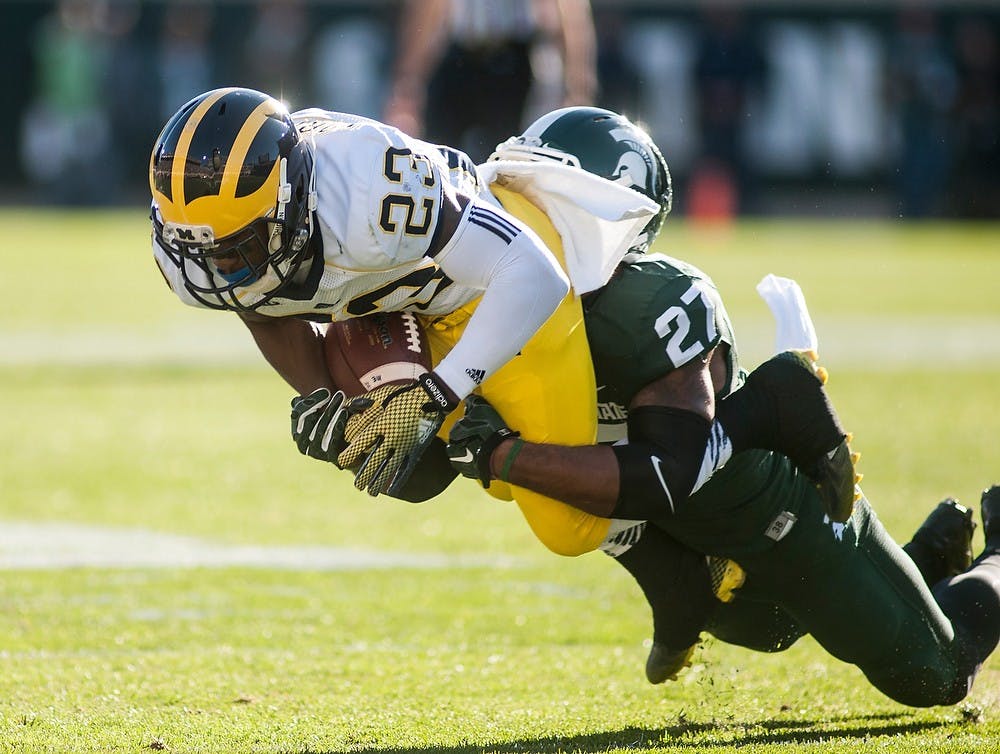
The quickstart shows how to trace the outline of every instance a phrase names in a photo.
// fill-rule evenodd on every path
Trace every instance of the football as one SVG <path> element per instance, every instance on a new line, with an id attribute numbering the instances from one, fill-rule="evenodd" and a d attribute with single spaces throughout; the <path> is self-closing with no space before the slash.
<path id="1" fill-rule="evenodd" d="M 413 314 L 406 312 L 386 312 L 330 323 L 325 336 L 324 347 L 327 366 L 336 386 L 350 397 L 360 395 L 386 383 L 403 382 L 415 379 L 431 369 L 430 354 L 421 324 Z"/>

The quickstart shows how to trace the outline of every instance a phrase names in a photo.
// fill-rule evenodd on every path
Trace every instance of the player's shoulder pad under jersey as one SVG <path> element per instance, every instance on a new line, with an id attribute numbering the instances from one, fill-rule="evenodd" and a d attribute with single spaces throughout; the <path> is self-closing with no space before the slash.
<path id="1" fill-rule="evenodd" d="M 337 249 L 326 252 L 329 261 L 354 269 L 381 269 L 424 256 L 432 240 L 440 212 L 443 182 L 448 178 L 448 165 L 442 153 L 390 126 L 370 119 L 324 111 L 310 110 L 294 114 L 297 126 L 301 123 L 303 136 L 313 141 L 317 175 L 318 213 L 320 220 L 337 241 Z"/>
<path id="2" fill-rule="evenodd" d="M 592 346 L 621 358 L 628 358 L 652 370 L 651 377 L 679 367 L 703 354 L 719 342 L 721 333 L 716 320 L 721 301 L 713 283 L 695 267 L 662 255 L 647 255 L 624 265 L 600 294 L 587 316 L 587 327 Z"/>

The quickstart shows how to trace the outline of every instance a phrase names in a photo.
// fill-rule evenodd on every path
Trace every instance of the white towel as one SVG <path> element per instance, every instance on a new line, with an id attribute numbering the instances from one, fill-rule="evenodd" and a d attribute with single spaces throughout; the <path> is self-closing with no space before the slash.
<path id="1" fill-rule="evenodd" d="M 768 305 L 776 321 L 775 349 L 776 353 L 793 349 L 815 351 L 818 355 L 818 338 L 812 321 L 808 311 L 802 290 L 795 280 L 768 274 L 757 285 L 756 290 Z"/>
<path id="2" fill-rule="evenodd" d="M 579 295 L 598 288 L 605 284 L 640 232 L 660 208 L 656 203 L 638 192 L 577 168 L 559 163 L 524 161 L 493 161 L 477 166 L 477 171 L 485 186 L 495 182 L 504 187 L 522 194 L 538 206 L 550 219 L 561 238 L 567 266 L 567 273 L 575 291 Z"/>

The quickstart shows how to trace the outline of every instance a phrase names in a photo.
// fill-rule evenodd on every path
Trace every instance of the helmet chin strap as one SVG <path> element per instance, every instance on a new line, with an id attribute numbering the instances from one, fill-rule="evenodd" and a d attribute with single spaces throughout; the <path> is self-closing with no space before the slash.
<path id="1" fill-rule="evenodd" d="M 282 239 L 280 228 L 285 227 L 286 209 L 292 198 L 292 187 L 287 178 L 287 158 L 282 157 L 279 163 L 279 183 L 275 218 L 278 222 L 276 229 L 269 240 L 269 248 L 271 252 L 277 252 L 281 247 Z M 301 251 L 311 237 L 313 230 L 313 215 L 318 205 L 316 186 L 316 177 L 315 162 L 309 170 L 309 179 L 306 201 L 307 212 L 304 221 L 305 228 L 293 228 L 293 237 L 291 241 L 291 246 L 294 253 Z M 307 135 L 311 155 L 315 155 L 315 136 L 310 130 Z"/>
<path id="2" fill-rule="evenodd" d="M 307 205 L 309 212 L 309 216 L 307 220 L 311 228 L 311 216 L 318 206 L 316 187 L 315 142 L 315 133 L 311 129 L 308 133 L 309 146 L 312 159 L 312 165 L 310 172 L 307 201 Z"/>

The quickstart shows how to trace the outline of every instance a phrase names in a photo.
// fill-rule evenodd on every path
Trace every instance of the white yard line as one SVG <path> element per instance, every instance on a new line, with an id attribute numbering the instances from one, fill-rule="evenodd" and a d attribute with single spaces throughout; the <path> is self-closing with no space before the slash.
<path id="1" fill-rule="evenodd" d="M 227 545 L 200 538 L 167 534 L 141 529 L 112 528 L 63 523 L 0 521 L 0 570 L 82 568 L 147 568 L 244 567 L 314 571 L 364 570 L 397 568 L 414 569 L 433 569 L 513 565 L 513 559 L 454 556 L 440 554 L 394 553 L 361 549 L 313 546 L 287 546 Z"/>
<path id="2" fill-rule="evenodd" d="M 139 330 L 122 327 L 67 328 L 54 333 L 51 329 L 6 331 L 0 330 L 0 366 L 89 365 L 128 364 L 218 366 L 257 364 L 265 366 L 246 328 L 230 318 L 209 318 L 204 325 L 196 328 L 189 326 L 150 328 Z"/>
<path id="3" fill-rule="evenodd" d="M 991 369 L 1000 368 L 1000 317 L 951 317 L 934 315 L 903 317 L 868 316 L 814 317 L 822 363 L 832 368 L 839 366 L 877 371 L 897 370 L 901 367 L 935 369 L 950 366 L 979 366 Z M 736 340 L 745 366 L 752 367 L 773 353 L 774 325 L 768 318 L 744 319 L 736 323 Z"/>

